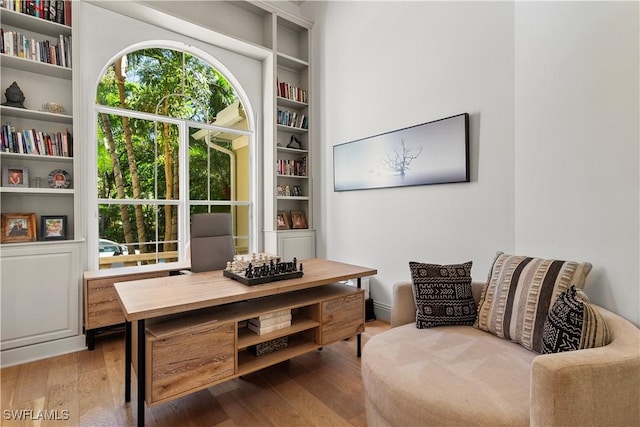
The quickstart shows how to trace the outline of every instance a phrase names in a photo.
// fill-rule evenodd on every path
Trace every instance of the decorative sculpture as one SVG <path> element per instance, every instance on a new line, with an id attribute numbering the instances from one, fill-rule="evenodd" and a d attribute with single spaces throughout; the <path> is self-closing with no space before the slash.
<path id="1" fill-rule="evenodd" d="M 5 91 L 6 102 L 2 103 L 2 105 L 19 108 L 25 109 L 24 103 L 25 97 L 22 91 L 16 82 L 14 81 Z"/>

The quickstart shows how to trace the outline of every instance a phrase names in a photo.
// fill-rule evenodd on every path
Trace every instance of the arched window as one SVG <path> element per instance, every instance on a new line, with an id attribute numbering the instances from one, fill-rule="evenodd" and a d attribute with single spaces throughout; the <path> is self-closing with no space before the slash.
<path id="1" fill-rule="evenodd" d="M 251 244 L 250 149 L 253 133 L 242 102 L 236 90 L 222 74 L 207 62 L 188 52 L 165 47 L 152 47 L 133 51 L 115 59 L 100 79 L 96 93 L 97 135 L 97 185 L 99 256 L 100 268 L 142 265 L 186 260 L 185 250 L 191 214 L 197 212 L 232 212 L 236 253 L 248 253 Z"/>

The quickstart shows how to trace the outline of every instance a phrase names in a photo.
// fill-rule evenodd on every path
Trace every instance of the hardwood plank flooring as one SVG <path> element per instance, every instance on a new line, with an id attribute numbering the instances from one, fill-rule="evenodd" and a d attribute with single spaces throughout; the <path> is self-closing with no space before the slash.
<path id="1" fill-rule="evenodd" d="M 360 374 L 360 360 L 356 356 L 356 338 L 325 346 L 321 351 L 315 351 L 237 379 L 232 380 L 146 410 L 146 425 L 157 427 L 191 426 L 236 427 L 284 427 L 295 426 L 324 427 L 366 427 L 363 386 Z M 135 377 L 132 388 L 132 402 L 124 404 L 124 333 L 113 333 L 97 338 L 94 351 L 84 351 L 6 368 L 0 370 L 0 399 L 1 405 L 0 426 L 134 426 L 137 411 Z M 387 323 L 380 321 L 367 322 L 362 337 L 363 346 L 371 336 L 390 328 Z M 25 410 L 33 412 L 24 420 L 9 419 L 19 413 L 26 415 Z"/>

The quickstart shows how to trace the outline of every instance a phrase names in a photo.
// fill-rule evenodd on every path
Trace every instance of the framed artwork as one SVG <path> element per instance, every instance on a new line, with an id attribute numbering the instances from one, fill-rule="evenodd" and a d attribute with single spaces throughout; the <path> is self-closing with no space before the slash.
<path id="1" fill-rule="evenodd" d="M 286 211 L 278 211 L 277 214 L 277 229 L 280 230 L 285 230 L 290 228 L 290 224 L 289 217 Z"/>
<path id="2" fill-rule="evenodd" d="M 36 241 L 36 213 L 15 213 L 13 214 L 1 214 L 1 235 L 0 241 L 4 243 L 23 242 Z"/>
<path id="3" fill-rule="evenodd" d="M 66 215 L 58 215 L 48 216 L 42 215 L 40 221 L 40 240 L 65 240 L 67 235 L 67 228 L 68 224 Z"/>
<path id="4" fill-rule="evenodd" d="M 292 227 L 294 229 L 307 229 L 308 227 L 307 221 L 306 219 L 305 212 L 303 211 L 291 211 L 291 215 Z"/>
<path id="5" fill-rule="evenodd" d="M 28 169 L 24 167 L 14 166 L 8 166 L 4 165 L 2 169 L 2 180 L 3 186 L 8 187 L 29 187 L 29 180 Z"/>
<path id="6" fill-rule="evenodd" d="M 373 136 L 342 144 L 333 147 L 334 174 L 334 192 L 342 191 L 436 184 L 470 182 L 469 141 L 469 113 L 463 113 L 458 115 Z"/>

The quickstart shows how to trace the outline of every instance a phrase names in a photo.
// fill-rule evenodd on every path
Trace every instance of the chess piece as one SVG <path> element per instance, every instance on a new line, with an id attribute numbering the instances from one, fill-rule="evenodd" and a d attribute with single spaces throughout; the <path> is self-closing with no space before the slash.
<path id="1" fill-rule="evenodd" d="M 15 81 L 5 90 L 6 102 L 2 103 L 2 105 L 7 106 L 25 109 L 24 103 L 25 97 L 22 91 L 19 87 Z"/>

